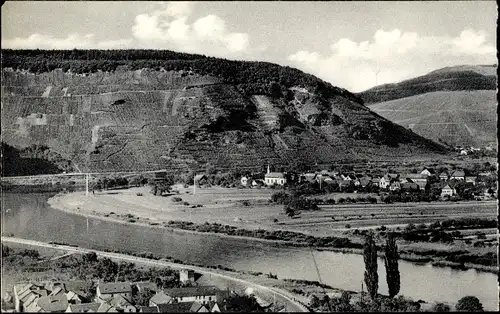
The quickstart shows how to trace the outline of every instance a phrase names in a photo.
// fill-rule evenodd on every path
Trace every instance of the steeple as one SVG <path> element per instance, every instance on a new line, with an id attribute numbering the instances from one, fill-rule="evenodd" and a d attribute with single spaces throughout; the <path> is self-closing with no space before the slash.
<path id="1" fill-rule="evenodd" d="M 268 163 L 267 170 L 268 175 L 270 172 L 270 167 Z"/>

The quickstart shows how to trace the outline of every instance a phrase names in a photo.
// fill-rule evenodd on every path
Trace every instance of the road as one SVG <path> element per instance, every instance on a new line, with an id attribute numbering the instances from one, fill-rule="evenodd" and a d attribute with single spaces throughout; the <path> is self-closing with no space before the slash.
<path id="1" fill-rule="evenodd" d="M 98 256 L 121 260 L 136 263 L 140 263 L 160 267 L 167 267 L 181 269 L 189 268 L 201 274 L 208 275 L 221 278 L 231 282 L 245 285 L 248 288 L 252 288 L 256 296 L 260 293 L 270 295 L 274 294 L 277 301 L 284 303 L 288 312 L 310 312 L 302 303 L 296 301 L 294 297 L 289 293 L 281 289 L 263 286 L 249 281 L 237 278 L 211 271 L 201 267 L 193 266 L 158 260 L 152 260 L 118 253 L 114 253 L 82 248 L 63 245 L 51 244 L 43 242 L 11 237 L 4 237 L 2 236 L 0 241 L 48 248 L 55 248 L 69 252 L 76 253 L 84 253 L 95 252 Z"/>

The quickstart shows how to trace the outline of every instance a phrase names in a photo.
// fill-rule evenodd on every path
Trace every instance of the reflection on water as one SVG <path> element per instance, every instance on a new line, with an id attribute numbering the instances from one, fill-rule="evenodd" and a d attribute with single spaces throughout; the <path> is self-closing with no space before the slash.
<path id="1" fill-rule="evenodd" d="M 51 194 L 44 193 L 24 194 L 15 194 L 5 193 L 2 202 L 2 233 L 12 233 L 17 237 L 43 241 L 58 241 L 88 247 L 116 249 L 140 252 L 147 251 L 191 262 L 209 265 L 222 265 L 236 269 L 257 271 L 276 274 L 281 278 L 319 280 L 313 264 L 312 253 L 317 262 L 322 282 L 335 287 L 351 290 L 359 291 L 363 280 L 364 264 L 362 255 L 336 253 L 325 251 L 319 252 L 301 248 L 290 248 L 249 240 L 218 237 L 214 235 L 178 233 L 159 228 L 151 228 L 107 222 L 96 219 L 89 219 L 88 230 L 86 218 L 52 209 L 47 205 L 46 200 Z M 401 285 L 400 294 L 411 297 L 416 300 L 421 299 L 429 302 L 442 301 L 453 303 L 465 295 L 476 295 L 487 309 L 493 310 L 498 308 L 497 278 L 494 274 L 478 272 L 474 270 L 462 271 L 449 268 L 433 267 L 400 261 Z M 383 260 L 379 260 L 379 284 L 381 293 L 387 293 Z"/>

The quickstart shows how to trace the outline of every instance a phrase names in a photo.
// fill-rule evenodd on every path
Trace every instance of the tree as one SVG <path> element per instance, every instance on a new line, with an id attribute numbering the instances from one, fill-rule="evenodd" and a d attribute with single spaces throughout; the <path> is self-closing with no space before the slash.
<path id="1" fill-rule="evenodd" d="M 369 294 L 373 301 L 376 298 L 378 289 L 378 276 L 377 269 L 378 271 L 377 262 L 377 249 L 373 237 L 373 233 L 369 233 L 366 237 L 364 248 L 364 256 L 365 268 L 364 279 Z"/>
<path id="2" fill-rule="evenodd" d="M 480 312 L 484 311 L 483 306 L 477 297 L 473 296 L 465 296 L 458 301 L 455 307 L 457 311 L 472 312 Z"/>
<path id="3" fill-rule="evenodd" d="M 389 295 L 391 298 L 398 294 L 400 290 L 400 275 L 398 267 L 398 250 L 394 234 L 391 232 L 387 234 L 387 238 L 384 259 L 386 271 L 386 276 L 389 293 Z"/>
<path id="4" fill-rule="evenodd" d="M 434 312 L 450 312 L 451 309 L 449 305 L 444 303 L 437 302 L 433 307 L 432 310 Z"/>
<path id="5" fill-rule="evenodd" d="M 133 296 L 133 301 L 135 305 L 146 306 L 150 305 L 149 304 L 149 300 L 154 296 L 155 292 L 145 287 L 143 291 L 139 291 L 136 295 Z"/>

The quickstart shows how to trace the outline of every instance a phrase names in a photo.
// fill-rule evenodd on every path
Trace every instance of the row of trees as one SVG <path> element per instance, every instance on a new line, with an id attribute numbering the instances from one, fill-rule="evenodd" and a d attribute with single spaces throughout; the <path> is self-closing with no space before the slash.
<path id="1" fill-rule="evenodd" d="M 366 237 L 363 253 L 365 265 L 364 281 L 372 302 L 378 303 L 378 282 L 377 247 L 371 232 Z M 398 265 L 398 250 L 396 242 L 396 237 L 391 233 L 387 234 L 385 249 L 384 261 L 386 272 L 386 277 L 389 295 L 389 298 L 394 298 L 400 291 L 401 286 L 400 279 L 400 275 Z M 457 311 L 463 311 L 472 312 L 483 311 L 483 306 L 477 297 L 471 296 L 466 296 L 459 300 L 455 307 Z M 442 303 L 437 303 L 434 307 L 434 311 L 450 311 L 450 307 L 446 304 Z M 391 310 L 387 306 L 387 302 L 383 302 L 386 306 L 386 310 Z M 395 304 L 404 304 L 407 302 L 395 302 Z M 397 301 L 405 301 L 403 300 L 394 300 Z"/>

